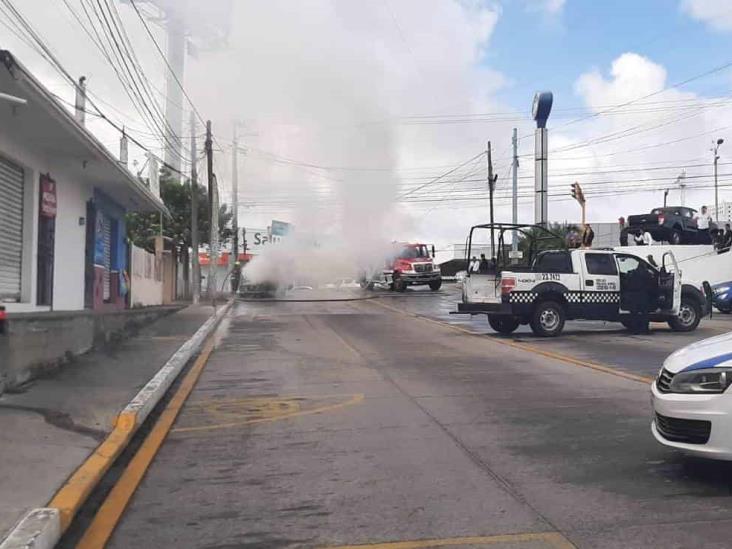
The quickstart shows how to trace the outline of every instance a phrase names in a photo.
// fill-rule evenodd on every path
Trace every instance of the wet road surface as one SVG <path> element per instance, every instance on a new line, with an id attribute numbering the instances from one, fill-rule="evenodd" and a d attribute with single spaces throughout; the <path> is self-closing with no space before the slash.
<path id="1" fill-rule="evenodd" d="M 498 548 L 646 548 L 729 547 L 732 531 L 732 466 L 689 459 L 658 445 L 650 435 L 648 385 L 496 344 L 493 337 L 478 337 L 393 311 L 370 302 L 238 304 L 208 365 L 113 536 L 109 547 L 246 548 L 335 547 L 368 544 L 371 549 L 418 549 L 422 547 Z M 601 327 L 576 334 L 551 343 L 587 353 L 622 336 Z M 396 296 L 391 305 L 443 316 L 450 293 Z M 649 364 L 661 360 L 663 334 L 640 338 L 622 335 Z M 644 369 L 629 358 L 621 350 L 622 367 Z M 488 332 L 482 318 L 474 329 Z"/>

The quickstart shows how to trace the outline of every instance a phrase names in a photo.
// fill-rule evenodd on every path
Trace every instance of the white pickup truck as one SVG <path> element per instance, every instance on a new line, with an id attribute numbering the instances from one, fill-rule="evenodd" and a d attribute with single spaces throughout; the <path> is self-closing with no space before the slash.
<path id="1" fill-rule="evenodd" d="M 496 267 L 482 272 L 469 272 L 463 284 L 462 302 L 458 304 L 458 314 L 486 314 L 492 329 L 505 334 L 512 333 L 520 324 L 528 324 L 536 335 L 546 337 L 558 336 L 562 331 L 566 320 L 587 319 L 619 322 L 632 331 L 642 330 L 642 319 L 638 312 L 645 311 L 650 321 L 667 322 L 674 331 L 694 331 L 703 316 L 710 311 L 709 297 L 695 285 L 684 283 L 673 252 L 664 253 L 660 265 L 655 265 L 643 258 L 625 251 L 581 249 L 552 249 L 529 254 L 529 261 L 522 266 L 497 258 Z M 514 226 L 496 226 L 500 232 L 498 249 L 506 249 L 502 242 L 503 231 L 522 231 Z"/>

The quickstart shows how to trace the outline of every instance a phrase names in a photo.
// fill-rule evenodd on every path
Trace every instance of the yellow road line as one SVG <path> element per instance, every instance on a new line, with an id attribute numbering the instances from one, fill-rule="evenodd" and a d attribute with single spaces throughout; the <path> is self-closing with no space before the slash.
<path id="1" fill-rule="evenodd" d="M 213 336 L 210 336 L 208 342 L 170 401 L 141 446 L 97 512 L 92 522 L 77 545 L 77 549 L 101 548 L 105 546 L 132 496 L 157 453 L 183 405 L 196 383 L 214 347 Z"/>
<path id="2" fill-rule="evenodd" d="M 546 532 L 544 533 L 529 533 L 486 536 L 478 536 L 438 539 L 432 539 L 352 545 L 334 546 L 326 549 L 423 549 L 435 547 L 449 547 L 471 545 L 481 545 L 504 544 L 531 542 L 544 542 L 555 549 L 576 549 L 573 544 L 559 532 Z"/>
<path id="3" fill-rule="evenodd" d="M 500 338 L 491 338 L 489 342 L 500 344 L 551 358 L 578 366 L 591 369 L 619 377 L 646 384 L 653 382 L 653 378 L 645 376 L 629 373 L 612 367 L 591 362 L 561 353 L 539 349 L 530 345 Z M 446 322 L 433 319 L 414 313 L 408 312 L 376 300 L 370 302 L 397 313 L 416 318 L 472 336 L 476 336 L 483 335 Z"/>
<path id="4" fill-rule="evenodd" d="M 356 404 L 364 400 L 364 394 L 354 394 L 349 400 L 308 410 L 301 410 L 278 415 L 218 424 L 202 426 L 175 428 L 170 432 L 179 433 L 205 431 L 223 429 L 247 425 L 272 422 L 276 421 L 326 412 Z"/>

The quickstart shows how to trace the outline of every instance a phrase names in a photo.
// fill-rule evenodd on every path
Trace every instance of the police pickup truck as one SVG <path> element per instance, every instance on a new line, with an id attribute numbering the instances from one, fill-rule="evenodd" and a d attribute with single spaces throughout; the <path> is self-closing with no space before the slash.
<path id="1" fill-rule="evenodd" d="M 649 321 L 667 322 L 673 331 L 687 332 L 695 330 L 701 319 L 709 310 L 708 298 L 702 290 L 693 285 L 683 283 L 678 265 L 672 251 L 664 253 L 660 267 L 636 255 L 613 250 L 573 249 L 544 249 L 535 252 L 531 244 L 528 251 L 529 261 L 523 264 L 517 261 L 517 254 L 510 260 L 498 257 L 490 270 L 469 272 L 463 284 L 462 302 L 458 304 L 457 314 L 486 314 L 492 329 L 504 334 L 512 333 L 519 325 L 528 324 L 537 336 L 550 337 L 561 335 L 566 320 L 585 319 L 619 322 L 632 331 L 641 331 Z M 502 242 L 504 232 L 524 233 L 527 226 L 534 234 L 543 228 L 532 226 L 495 225 L 499 230 L 499 250 L 507 249 Z M 473 229 L 491 227 L 482 225 L 472 228 L 468 248 L 472 245 Z"/>

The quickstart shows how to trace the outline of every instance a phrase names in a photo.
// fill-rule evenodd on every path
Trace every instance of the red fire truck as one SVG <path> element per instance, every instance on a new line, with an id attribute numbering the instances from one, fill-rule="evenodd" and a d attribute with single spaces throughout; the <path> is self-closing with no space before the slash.
<path id="1" fill-rule="evenodd" d="M 372 289 L 376 286 L 387 287 L 391 290 L 404 292 L 408 286 L 423 285 L 428 285 L 433 292 L 440 289 L 442 282 L 440 270 L 434 261 L 435 250 L 434 245 L 430 246 L 419 243 L 395 243 L 393 245 L 393 251 L 387 259 L 381 272 L 372 273 L 372 277 L 364 275 L 361 280 L 361 287 Z"/>

